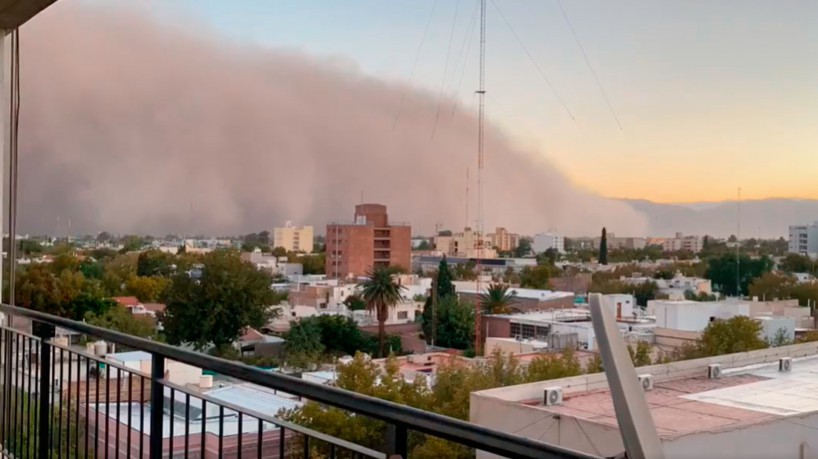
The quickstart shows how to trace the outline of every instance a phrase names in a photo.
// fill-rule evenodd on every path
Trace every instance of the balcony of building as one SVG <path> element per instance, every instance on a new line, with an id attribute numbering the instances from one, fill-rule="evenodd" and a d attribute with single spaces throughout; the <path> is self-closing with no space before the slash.
<path id="1" fill-rule="evenodd" d="M 6 324 L 10 318 L 17 327 L 3 326 L 0 344 L 2 367 L 0 398 L 0 440 L 4 457 L 106 457 L 281 458 L 302 457 L 407 458 L 411 435 L 429 435 L 508 458 L 586 458 L 590 456 L 402 405 L 187 350 L 31 310 L 0 305 Z M 307 399 L 386 423 L 386 451 L 377 451 L 277 418 L 280 409 L 296 406 Z M 200 369 L 230 380 L 229 388 L 208 389 L 173 379 L 181 366 Z M 101 340 L 143 360 L 143 365 L 133 365 L 126 359 L 116 360 L 94 351 L 94 346 L 78 346 L 63 338 L 55 338 L 55 328 L 73 334 L 73 342 Z M 31 332 L 21 330 L 20 323 L 31 321 Z"/>

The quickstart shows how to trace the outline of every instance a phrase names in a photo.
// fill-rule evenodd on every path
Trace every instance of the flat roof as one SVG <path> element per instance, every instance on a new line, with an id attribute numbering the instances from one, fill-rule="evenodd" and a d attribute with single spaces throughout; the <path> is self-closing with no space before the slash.
<path id="1" fill-rule="evenodd" d="M 111 353 L 106 355 L 106 357 L 122 362 L 144 361 L 153 359 L 150 353 L 143 351 L 131 351 L 133 352 Z"/>
<path id="2" fill-rule="evenodd" d="M 654 382 L 654 390 L 644 392 L 659 435 L 665 440 L 705 431 L 711 432 L 738 428 L 773 420 L 783 417 L 818 412 L 818 355 L 798 359 L 793 359 L 792 370 L 788 372 L 779 371 L 777 359 L 771 363 L 751 365 L 746 367 L 723 370 L 723 378 L 709 379 L 704 371 L 698 376 Z M 547 411 L 618 428 L 618 424 L 609 389 L 564 393 L 563 404 L 555 406 L 543 406 L 541 398 L 524 400 L 517 402 Z M 543 388 L 560 385 L 559 379 L 543 382 Z"/>
<path id="3" fill-rule="evenodd" d="M 575 296 L 574 292 L 569 292 L 546 290 L 510 287 L 508 293 L 522 299 L 535 299 L 543 301 Z M 453 283 L 458 293 L 477 294 L 483 294 L 488 283 L 481 289 L 477 289 L 476 282 L 454 281 Z"/>

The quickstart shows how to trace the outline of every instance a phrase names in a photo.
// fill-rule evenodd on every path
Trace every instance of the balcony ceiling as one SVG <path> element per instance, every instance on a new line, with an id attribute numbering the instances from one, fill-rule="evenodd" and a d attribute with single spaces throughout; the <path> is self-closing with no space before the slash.
<path id="1" fill-rule="evenodd" d="M 20 26 L 49 6 L 58 0 L 0 0 L 0 29 L 11 30 Z"/>

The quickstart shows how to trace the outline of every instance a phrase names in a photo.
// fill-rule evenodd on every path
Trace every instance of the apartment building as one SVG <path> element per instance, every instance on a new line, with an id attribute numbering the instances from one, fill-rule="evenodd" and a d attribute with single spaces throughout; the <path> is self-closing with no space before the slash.
<path id="1" fill-rule="evenodd" d="M 447 255 L 455 257 L 474 258 L 487 258 L 492 259 L 497 257 L 492 238 L 485 235 L 480 235 L 470 227 L 466 227 L 462 232 L 439 235 L 435 236 L 434 241 L 434 248 L 439 251 Z"/>
<path id="2" fill-rule="evenodd" d="M 818 258 L 818 220 L 810 225 L 793 225 L 789 226 L 789 252 L 802 255 L 807 255 L 813 258 Z"/>
<path id="3" fill-rule="evenodd" d="M 533 238 L 532 245 L 532 250 L 536 253 L 541 253 L 550 249 L 554 249 L 563 254 L 565 251 L 564 237 L 554 231 L 548 231 L 550 232 L 536 234 Z"/>
<path id="4" fill-rule="evenodd" d="M 664 252 L 670 252 L 685 251 L 693 253 L 697 253 L 701 251 L 703 246 L 703 238 L 699 236 L 687 236 L 682 233 L 676 233 L 674 237 L 665 239 L 662 242 L 662 247 Z"/>
<path id="5" fill-rule="evenodd" d="M 385 266 L 401 267 L 408 270 L 411 262 L 411 226 L 406 223 L 389 222 L 386 205 L 368 203 L 357 205 L 352 223 L 332 223 L 327 225 L 326 244 L 326 262 L 325 267 L 327 276 L 335 278 L 352 278 L 364 276 L 372 267 Z"/>
<path id="6" fill-rule="evenodd" d="M 520 235 L 515 233 L 511 233 L 502 227 L 497 227 L 494 233 L 488 235 L 488 238 L 491 242 L 493 247 L 501 251 L 507 252 L 516 249 L 519 244 L 520 239 Z"/>
<path id="7" fill-rule="evenodd" d="M 313 250 L 314 231 L 312 226 L 294 226 L 291 221 L 287 221 L 284 227 L 278 227 L 274 228 L 273 241 L 273 247 L 281 247 L 288 251 L 311 253 Z"/>

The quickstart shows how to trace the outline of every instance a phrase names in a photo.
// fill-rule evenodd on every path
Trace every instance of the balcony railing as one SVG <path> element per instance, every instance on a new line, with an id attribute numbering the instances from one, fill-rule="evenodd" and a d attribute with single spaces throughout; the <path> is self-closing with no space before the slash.
<path id="1" fill-rule="evenodd" d="M 407 458 L 409 432 L 416 432 L 444 439 L 504 457 L 523 458 L 588 458 L 592 456 L 398 404 L 187 350 L 31 310 L 2 305 L 0 311 L 19 322 L 21 317 L 32 321 L 32 334 L 7 326 L 2 327 L 0 354 L 0 440 L 3 456 L 20 458 L 73 457 L 203 458 L 228 457 L 285 458 L 302 457 Z M 243 383 L 249 383 L 305 400 L 310 400 L 387 423 L 387 451 L 377 451 L 279 419 L 256 401 L 252 409 L 219 395 L 219 390 L 207 392 L 172 382 L 165 370 L 178 362 L 207 370 Z M 150 369 L 119 363 L 55 338 L 55 328 L 115 343 L 118 347 L 150 354 Z"/>

